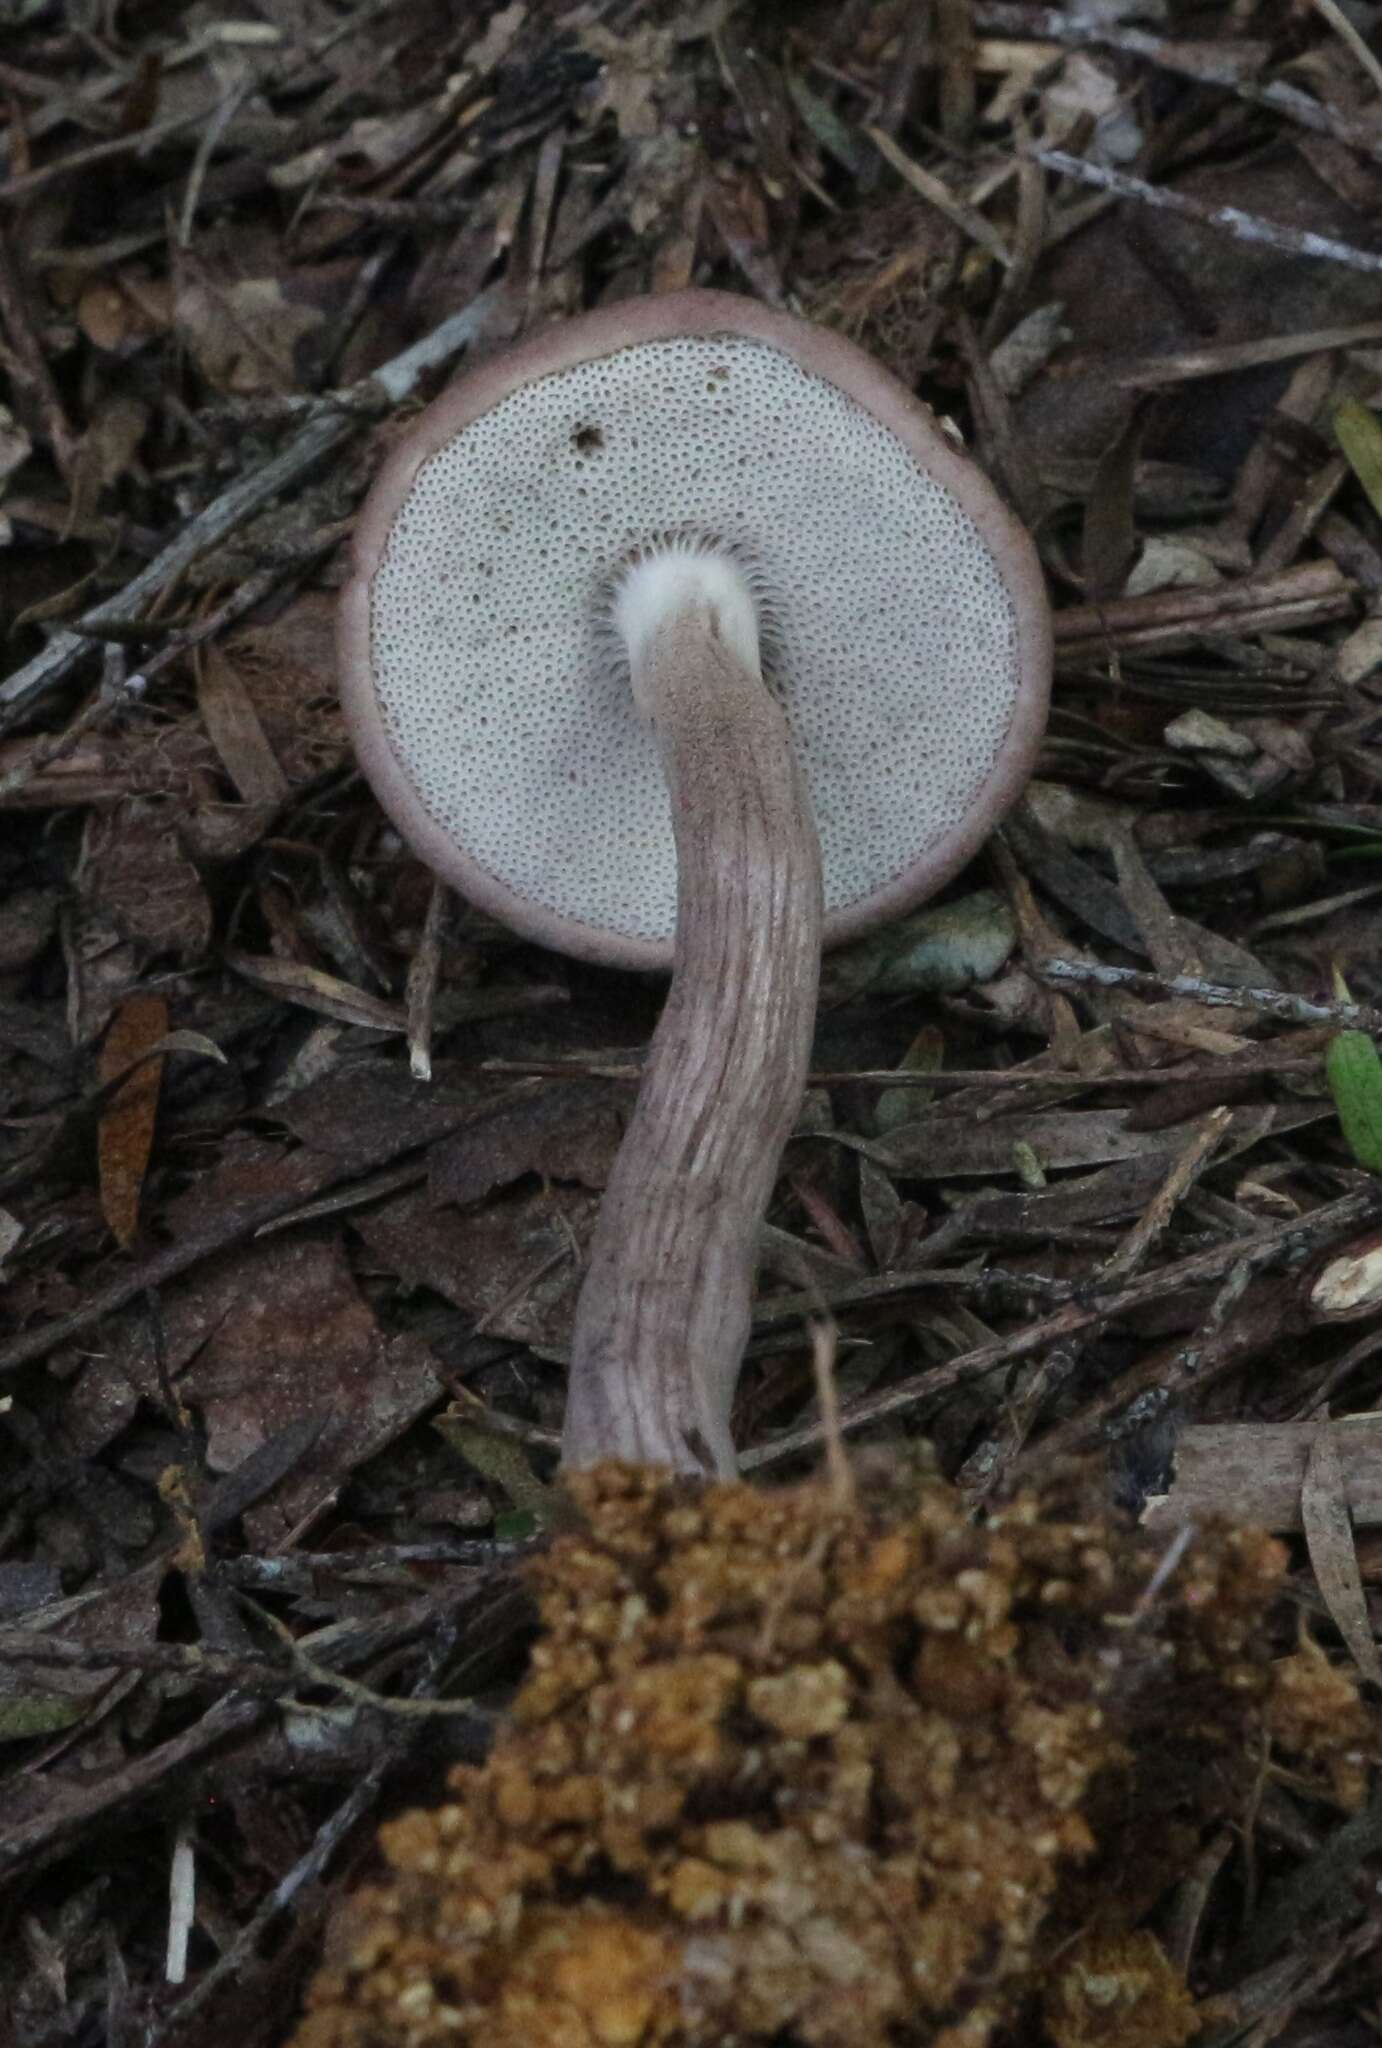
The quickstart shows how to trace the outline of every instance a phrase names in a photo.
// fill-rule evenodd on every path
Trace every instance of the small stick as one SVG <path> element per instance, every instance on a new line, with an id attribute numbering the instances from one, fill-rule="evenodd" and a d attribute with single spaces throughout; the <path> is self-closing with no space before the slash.
<path id="1" fill-rule="evenodd" d="M 121 705 L 135 702 L 142 694 L 141 678 L 104 680 L 96 693 L 62 731 L 39 737 L 24 753 L 14 766 L 0 773 L 0 806 L 14 797 L 36 777 L 68 756 L 88 732 L 105 722 Z"/>
<path id="2" fill-rule="evenodd" d="M 1136 359 L 1114 372 L 1112 382 L 1124 389 L 1152 388 L 1206 378 L 1312 355 L 1355 348 L 1382 340 L 1382 321 L 1368 321 L 1345 326 L 1320 328 L 1283 336 L 1265 336 L 1253 341 L 1205 344 L 1199 347 Z"/>
<path id="3" fill-rule="evenodd" d="M 1226 1827 L 1210 1840 L 1172 1896 L 1165 1943 L 1169 1957 L 1182 1974 L 1188 1974 L 1201 1922 L 1213 1885 L 1232 1852 L 1235 1838 L 1232 1830 Z"/>
<path id="4" fill-rule="evenodd" d="M 1057 649 L 1067 660 L 1115 646 L 1121 649 L 1168 647 L 1187 639 L 1199 640 L 1210 634 L 1246 634 L 1349 616 L 1355 609 L 1356 587 L 1332 561 L 1311 561 L 1269 577 L 1248 576 L 1208 589 L 1182 589 L 1063 608 L 1055 614 L 1054 627 Z"/>
<path id="5" fill-rule="evenodd" d="M 1221 985 L 1188 975 L 1163 977 L 1137 970 L 1061 958 L 1049 958 L 1039 966 L 1042 977 L 1057 986 L 1080 985 L 1120 989 L 1158 1002 L 1180 997 L 1212 1006 L 1227 1007 L 1271 1016 L 1283 1022 L 1307 1025 L 1324 1024 L 1382 1035 L 1382 1009 L 1348 1002 L 1320 1003 L 1279 990 Z"/>
<path id="6" fill-rule="evenodd" d="M 1313 0 L 1316 10 L 1342 40 L 1378 90 L 1382 92 L 1382 64 L 1362 35 L 1335 0 Z"/>
<path id="7" fill-rule="evenodd" d="M 1034 147 L 1030 154 L 1047 168 L 1123 198 L 1132 199 L 1227 232 L 1239 240 L 1275 248 L 1297 256 L 1330 261 L 1365 272 L 1382 273 L 1382 256 L 1319 234 L 1297 230 L 1229 206 L 1215 207 L 1166 186 L 1155 186 L 1127 174 L 1057 150 Z"/>
<path id="8" fill-rule="evenodd" d="M 56 463 L 69 480 L 76 453 L 76 441 L 45 351 L 34 330 L 21 278 L 13 263 L 4 229 L 0 226 L 0 323 L 8 335 L 14 355 L 13 378 L 26 384 L 33 393 Z"/>
<path id="9" fill-rule="evenodd" d="M 246 1971 L 264 1967 L 257 1951 L 266 1932 L 305 1887 L 315 1882 L 339 1847 L 378 1802 L 387 1773 L 396 1765 L 395 1755 L 386 1754 L 377 1760 L 324 1822 L 307 1850 L 260 1903 L 227 1949 L 201 1976 L 173 2009 L 164 2015 L 144 2039 L 151 2044 L 167 2039 L 177 2026 L 193 2018 L 215 1994 L 238 1982 Z"/>
<path id="10" fill-rule="evenodd" d="M 835 1372 L 837 1333 L 833 1320 L 817 1315 L 810 1324 L 813 1368 L 821 1426 L 824 1433 L 827 1474 L 832 1503 L 839 1512 L 846 1512 L 853 1503 L 854 1493 L 853 1477 L 844 1449 Z"/>
<path id="11" fill-rule="evenodd" d="M 1182 1153 L 1177 1157 L 1165 1182 L 1104 1268 L 1104 1279 L 1127 1276 L 1139 1267 L 1158 1236 L 1168 1227 L 1175 1208 L 1204 1169 L 1231 1121 L 1232 1111 L 1222 1106 L 1209 1112 Z"/>
<path id="12" fill-rule="evenodd" d="M 448 896 L 446 884 L 434 877 L 420 937 L 408 970 L 406 987 L 407 1039 L 411 1072 L 414 1079 L 429 1082 L 432 1077 L 431 1047 L 434 1003 L 441 965 L 441 935 Z"/>
<path id="13" fill-rule="evenodd" d="M 206 109 L 200 108 L 195 111 L 177 114 L 155 124 L 78 149 L 48 164 L 16 175 L 0 183 L 0 202 L 21 199 L 83 173 L 94 166 L 143 152 L 151 145 L 206 120 Z"/>
<path id="14" fill-rule="evenodd" d="M 1266 1348 L 1279 1334 L 1284 1281 L 1263 1287 L 1255 1296 L 1248 1294 L 1254 1268 L 1249 1259 L 1236 1256 L 1199 1326 L 1168 1359 L 1164 1350 L 1156 1348 L 1084 1403 L 1079 1412 L 1053 1425 L 1023 1464 L 1042 1461 L 1048 1468 L 1114 1429 L 1124 1433 L 1159 1415 L 1184 1393 L 1202 1391 L 1214 1378 Z M 1174 1269 L 1163 1277 L 1174 1283 Z"/>
<path id="15" fill-rule="evenodd" d="M 1226 1057 L 1206 1064 L 1174 1064 L 1155 1069 L 1108 1068 L 1086 1073 L 1073 1069 L 1018 1067 L 987 1069 L 939 1069 L 932 1071 L 877 1069 L 813 1070 L 808 1077 L 808 1087 L 860 1086 L 869 1088 L 956 1091 L 974 1089 L 1044 1087 L 1077 1092 L 1093 1086 L 1155 1088 L 1171 1085 L 1211 1083 L 1283 1073 L 1312 1073 L 1321 1067 L 1324 1048 L 1313 1054 L 1261 1054 Z M 641 1065 L 630 1062 L 495 1059 L 483 1061 L 473 1072 L 529 1077 L 576 1080 L 599 1079 L 636 1086 L 642 1075 Z"/>
<path id="16" fill-rule="evenodd" d="M 188 1945 L 195 1914 L 196 1876 L 195 1833 L 192 1825 L 185 1817 L 178 1825 L 170 1863 L 168 1940 L 165 1967 L 165 1982 L 178 1985 L 185 1983 Z"/>
<path id="17" fill-rule="evenodd" d="M 865 125 L 863 133 L 904 181 L 972 242 L 988 251 L 1005 271 L 1011 267 L 1012 256 L 1001 234 L 983 214 L 953 193 L 943 181 L 913 161 L 879 125 Z"/>
<path id="18" fill-rule="evenodd" d="M 999 1490 L 1024 1447 L 1040 1411 L 1053 1391 L 1068 1380 L 1086 1347 L 1087 1335 L 1052 1351 L 1038 1363 L 1021 1393 L 1006 1406 L 1001 1437 L 989 1440 L 964 1468 L 959 1478 L 977 1497 L 987 1497 Z M 1130 1278 L 1141 1266 L 1159 1236 L 1168 1227 L 1176 1207 L 1198 1177 L 1230 1123 L 1232 1111 L 1221 1107 L 1208 1113 L 1153 1198 L 1100 1271 L 1103 1283 Z"/>
<path id="19" fill-rule="evenodd" d="M 1382 1522 L 1382 1416 L 1364 1415 L 1335 1421 L 1276 1424 L 1212 1424 L 1184 1426 L 1177 1439 L 1170 1490 L 1148 1500 L 1141 1519 L 1146 1526 L 1161 1528 L 1223 1514 L 1238 1523 L 1284 1533 L 1303 1528 L 1302 1492 L 1314 1444 L 1322 1429 L 1330 1432 L 1342 1466 L 1342 1487 L 1353 1523 L 1373 1527 Z"/>
<path id="20" fill-rule="evenodd" d="M 264 1939 L 270 1927 L 307 1888 L 316 1884 L 332 1857 L 380 1797 L 387 1776 L 415 1739 L 415 1731 L 404 1722 L 397 1725 L 399 1734 L 323 1824 L 309 1847 L 259 1904 L 228 1947 L 173 2008 L 165 2012 L 146 2037 L 147 2048 L 154 2048 L 170 2038 L 184 2038 L 183 2029 L 227 1984 L 236 1985 L 263 1965 Z M 412 1688 L 406 1705 L 430 1703 L 444 1678 L 455 1647 L 456 1628 L 453 1620 L 442 1630 Z"/>

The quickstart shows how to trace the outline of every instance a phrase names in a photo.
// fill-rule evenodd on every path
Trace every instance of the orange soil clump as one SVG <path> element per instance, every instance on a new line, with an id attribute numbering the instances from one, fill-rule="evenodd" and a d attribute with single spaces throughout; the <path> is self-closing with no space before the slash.
<path id="1" fill-rule="evenodd" d="M 1051 1930 L 1088 1925 L 1092 1814 L 1117 1811 L 1125 1845 L 1138 1754 L 1166 1743 L 1222 1794 L 1238 1760 L 1258 1756 L 1267 1731 L 1349 1797 L 1361 1790 L 1362 1708 L 1325 1663 L 1291 1658 L 1282 1684 L 1263 1622 L 1283 1569 L 1283 1550 L 1267 1535 L 1220 1532 L 1200 1537 L 1163 1587 L 1150 1586 L 1162 1550 L 1125 1531 L 1023 1498 L 975 1526 L 950 1488 L 928 1481 L 885 1513 L 837 1502 L 819 1485 L 777 1491 L 689 1483 L 652 1469 L 610 1465 L 567 1481 L 585 1526 L 558 1538 L 534 1569 L 543 1626 L 524 1687 L 486 1765 L 453 1770 L 448 1803 L 407 1814 L 381 1831 L 390 1881 L 353 1899 L 338 1923 L 293 2048 L 713 2048 L 726 2042 L 821 2048 L 980 2048 L 1038 1984 L 1044 1937 L 1055 1953 L 1046 2024 L 1070 2048 L 1102 2039 L 1101 2017 L 1132 2025 L 1140 2048 L 1177 2048 L 1195 2028 L 1193 2001 L 1115 1924 L 1115 1951 L 1072 1952 Z M 1218 1813 L 1159 1815 L 1144 1849 L 1167 1860 L 1157 1829 L 1184 1849 Z"/>

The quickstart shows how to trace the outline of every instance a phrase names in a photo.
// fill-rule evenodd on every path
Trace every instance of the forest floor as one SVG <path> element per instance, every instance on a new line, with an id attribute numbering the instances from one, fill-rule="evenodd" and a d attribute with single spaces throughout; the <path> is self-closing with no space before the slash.
<path id="1" fill-rule="evenodd" d="M 247 0 L 244 6 L 0 0 L 0 619 L 0 1644 L 0 2043 L 279 2043 L 334 1898 L 371 1864 L 373 1824 L 483 1747 L 485 1716 L 430 1711 L 441 1695 L 506 1700 L 531 1626 L 515 1565 L 532 1543 L 560 1432 L 566 1337 L 589 1229 L 660 999 L 654 982 L 564 960 L 519 940 L 440 887 L 394 836 L 352 761 L 334 691 L 333 617 L 355 507 L 403 422 L 455 371 L 541 323 L 629 294 L 715 283 L 849 333 L 950 420 L 1036 538 L 1052 592 L 1058 669 L 1049 732 L 1028 798 L 937 905 L 826 961 L 811 1094 L 762 1238 L 757 1318 L 735 1417 L 746 1473 L 799 1476 L 822 1456 L 809 1319 L 829 1319 L 845 1440 L 926 1439 L 976 1507 L 1079 1460 L 1111 1505 L 1183 1526 L 1208 1510 L 1273 1528 L 1292 1545 L 1284 1644 L 1303 1617 L 1336 1662 L 1382 1684 L 1382 1200 L 1382 418 L 1382 5 L 1103 0 L 1078 8 L 877 0 L 685 7 L 642 0 Z M 1382 2032 L 1381 1798 L 1361 1821 L 1274 1782 L 1210 1869 L 1184 1959 L 1198 1988 L 1238 2000 L 1235 2039 L 1362 2048 Z M 1250 1940 L 1256 1906 L 1277 1888 L 1316 1907 L 1265 1961 Z"/>

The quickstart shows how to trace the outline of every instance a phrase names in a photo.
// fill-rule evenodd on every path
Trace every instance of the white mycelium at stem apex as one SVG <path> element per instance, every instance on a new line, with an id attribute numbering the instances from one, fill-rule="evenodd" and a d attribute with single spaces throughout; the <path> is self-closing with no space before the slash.
<path id="1" fill-rule="evenodd" d="M 642 683 L 647 659 L 656 632 L 681 612 L 704 612 L 706 626 L 752 674 L 760 671 L 759 629 L 754 600 L 746 576 L 724 553 L 691 543 L 675 542 L 644 557 L 624 574 L 615 591 L 611 620 L 628 656 L 636 702 L 646 718 L 653 712 Z"/>

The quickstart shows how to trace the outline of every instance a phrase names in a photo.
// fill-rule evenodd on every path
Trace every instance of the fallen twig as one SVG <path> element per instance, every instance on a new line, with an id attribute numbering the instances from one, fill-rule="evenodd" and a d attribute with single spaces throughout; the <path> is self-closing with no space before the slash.
<path id="1" fill-rule="evenodd" d="M 1214 1514 L 1280 1532 L 1300 1530 L 1302 1523 L 1302 1489 L 1313 1443 L 1322 1426 L 1334 1432 L 1341 1456 L 1348 1509 L 1356 1525 L 1382 1523 L 1382 1416 L 1363 1415 L 1323 1424 L 1316 1422 L 1276 1424 L 1240 1423 L 1193 1425 L 1181 1429 L 1175 1449 L 1173 1478 L 1168 1492 L 1149 1498 L 1141 1519 L 1150 1526 L 1166 1526 Z"/>
<path id="2" fill-rule="evenodd" d="M 1199 347 L 1133 360 L 1115 372 L 1113 382 L 1124 388 L 1155 388 L 1175 383 L 1188 382 L 1328 352 L 1361 347 L 1382 341 L 1382 321 L 1367 321 L 1344 326 L 1311 330 L 1285 336 L 1266 336 L 1251 341 L 1205 344 Z"/>
<path id="3" fill-rule="evenodd" d="M 1294 229 L 1231 206 L 1215 206 L 1165 186 L 1155 186 L 1128 174 L 1058 150 L 1034 147 L 1030 154 L 1045 167 L 1120 197 L 1172 212 L 1211 228 L 1221 229 L 1240 240 L 1273 248 L 1302 257 L 1330 261 L 1363 271 L 1382 273 L 1382 256 L 1310 231 Z"/>
<path id="4" fill-rule="evenodd" d="M 908 1069 L 859 1069 L 813 1070 L 807 1079 L 810 1087 L 861 1086 L 866 1088 L 953 1091 L 973 1089 L 1041 1087 L 1075 1091 L 1091 1087 L 1161 1088 L 1171 1084 L 1208 1084 L 1281 1073 L 1310 1074 L 1322 1069 L 1323 1047 L 1318 1053 L 1275 1055 L 1269 1050 L 1255 1055 L 1235 1055 L 1205 1064 L 1174 1064 L 1152 1069 L 1109 1067 L 1088 1072 L 1033 1063 L 1000 1068 L 914 1070 Z M 643 1069 L 637 1061 L 529 1060 L 498 1058 L 484 1061 L 473 1071 L 507 1076 L 577 1080 L 601 1079 L 623 1084 L 639 1085 Z"/>
<path id="5" fill-rule="evenodd" d="M 1270 576 L 1253 576 L 1207 588 L 1183 588 L 1065 608 L 1055 613 L 1054 628 L 1058 654 L 1065 660 L 1117 651 L 1163 649 L 1202 642 L 1217 632 L 1241 636 L 1267 631 L 1281 632 L 1350 616 L 1357 605 L 1356 587 L 1332 561 L 1312 561 Z"/>
<path id="6" fill-rule="evenodd" d="M 1382 1009 L 1349 1002 L 1319 1003 L 1281 990 L 1224 985 L 1188 975 L 1164 977 L 1139 970 L 1063 958 L 1049 958 L 1039 964 L 1041 977 L 1055 986 L 1080 985 L 1123 990 L 1155 1001 L 1184 998 L 1211 1006 L 1227 1007 L 1271 1016 L 1283 1022 L 1305 1025 L 1321 1024 L 1382 1034 Z"/>

